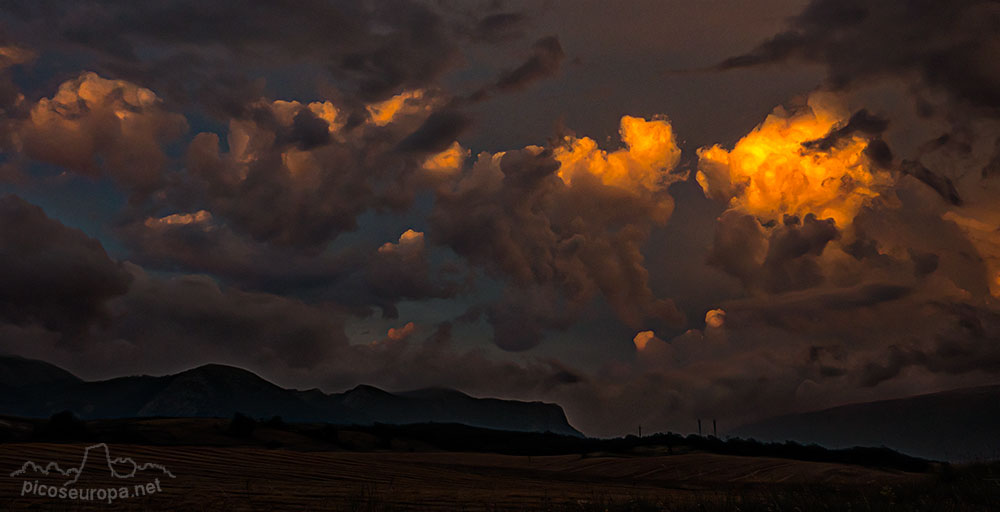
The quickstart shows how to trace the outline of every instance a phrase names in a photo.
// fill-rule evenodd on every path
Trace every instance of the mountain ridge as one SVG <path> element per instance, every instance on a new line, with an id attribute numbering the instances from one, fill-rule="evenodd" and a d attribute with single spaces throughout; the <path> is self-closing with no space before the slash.
<path id="1" fill-rule="evenodd" d="M 561 407 L 557 404 L 472 397 L 460 391 L 438 388 L 432 394 L 422 390 L 394 393 L 372 386 L 362 384 L 340 393 L 325 393 L 318 389 L 300 390 L 283 388 L 246 369 L 213 363 L 162 376 L 128 376 L 96 381 L 85 381 L 50 363 L 14 356 L 0 355 L 0 388 L 17 389 L 17 393 L 3 393 L 0 397 L 0 413 L 27 417 L 45 417 L 67 410 L 84 419 L 142 417 L 229 417 L 238 412 L 252 417 L 265 418 L 280 416 L 286 421 L 317 422 L 346 425 L 437 423 L 455 423 L 501 430 L 549 432 L 578 436 L 583 435 L 569 424 Z M 31 376 L 33 369 L 44 369 L 44 378 L 18 380 L 23 376 Z"/>

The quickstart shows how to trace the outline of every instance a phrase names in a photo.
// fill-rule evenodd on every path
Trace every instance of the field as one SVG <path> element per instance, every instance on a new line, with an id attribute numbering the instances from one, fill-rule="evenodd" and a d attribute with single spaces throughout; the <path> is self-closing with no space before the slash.
<path id="1" fill-rule="evenodd" d="M 33 420 L 5 417 L 0 426 L 0 510 L 135 510 L 276 511 L 329 510 L 366 511 L 422 510 L 513 511 L 524 510 L 569 511 L 878 510 L 996 510 L 1000 505 L 1000 465 L 957 467 L 917 460 L 886 451 L 832 451 L 796 445 L 765 445 L 690 436 L 665 435 L 599 440 L 540 434 L 503 432 L 452 425 L 341 427 L 234 419 L 140 419 L 80 421 L 71 419 Z M 121 499 L 82 500 L 74 496 L 48 496 L 62 488 L 120 493 Z"/>
<path id="2" fill-rule="evenodd" d="M 27 460 L 77 463 L 86 444 L 19 443 L 0 445 L 0 470 L 5 481 L 0 489 L 0 510 L 95 510 L 99 509 L 226 510 L 403 510 L 418 508 L 429 510 L 575 510 L 634 509 L 697 509 L 700 504 L 720 506 L 733 501 L 735 494 L 765 498 L 776 493 L 819 492 L 825 490 L 846 495 L 919 486 L 934 477 L 928 475 L 875 470 L 845 465 L 700 453 L 663 456 L 568 455 L 536 457 L 472 453 L 312 452 L 244 447 L 186 447 L 112 446 L 112 456 L 162 464 L 176 476 L 172 479 L 163 476 L 160 494 L 98 505 L 32 496 L 20 497 L 20 480 L 8 476 Z"/>

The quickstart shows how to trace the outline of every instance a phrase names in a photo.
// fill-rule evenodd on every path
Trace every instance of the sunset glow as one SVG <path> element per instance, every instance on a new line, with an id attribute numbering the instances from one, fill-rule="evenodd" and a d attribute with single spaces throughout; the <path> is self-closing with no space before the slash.
<path id="1" fill-rule="evenodd" d="M 840 227 L 848 225 L 861 207 L 876 198 L 893 183 L 890 173 L 875 167 L 864 153 L 869 142 L 862 136 L 851 135 L 827 150 L 808 149 L 807 143 L 818 140 L 847 122 L 847 112 L 837 107 L 833 98 L 818 95 L 812 97 L 807 105 L 793 112 L 779 107 L 729 151 L 718 145 L 698 149 L 699 169 L 696 179 L 707 195 L 729 200 L 732 207 L 756 216 L 764 221 L 780 221 L 783 215 L 803 216 L 811 213 L 822 219 L 833 218 Z"/>
<path id="2" fill-rule="evenodd" d="M 268 477 L 282 481 L 351 459 L 354 476 L 316 479 L 288 510 L 340 510 L 359 488 L 367 508 L 528 510 L 713 509 L 736 503 L 749 510 L 814 509 L 833 487 L 865 490 L 839 509 L 966 510 L 928 497 L 969 497 L 972 511 L 988 508 L 981 496 L 952 491 L 994 469 L 958 468 L 1000 452 L 1000 361 L 1000 11 L 997 0 L 535 1 L 366 0 L 362 1 L 174 0 L 140 2 L 0 1 L 0 428 L 0 460 L 21 460 L 15 449 L 119 441 L 143 451 L 162 439 L 212 451 L 183 456 L 233 466 L 244 485 L 211 487 L 224 476 L 185 475 L 151 507 L 234 509 L 272 508 Z M 304 469 L 281 475 L 262 472 L 282 450 L 304 454 Z M 65 509 L 11 496 L 8 509 Z M 460 480 L 484 503 L 460 503 L 465 494 L 442 489 Z M 261 457 L 251 465 L 226 460 L 237 452 Z M 481 487 L 483 474 L 518 477 Z M 451 454 L 462 454 L 466 469 L 447 468 Z"/>

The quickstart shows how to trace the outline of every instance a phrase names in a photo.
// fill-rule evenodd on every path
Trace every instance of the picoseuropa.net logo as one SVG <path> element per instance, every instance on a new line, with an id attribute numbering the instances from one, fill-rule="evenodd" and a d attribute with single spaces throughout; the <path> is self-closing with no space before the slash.
<path id="1" fill-rule="evenodd" d="M 63 469 L 58 462 L 52 461 L 44 465 L 29 460 L 23 463 L 21 467 L 10 474 L 11 477 L 21 479 L 21 497 L 40 497 L 69 500 L 112 503 L 117 500 L 147 496 L 162 492 L 161 479 L 172 479 L 176 477 L 163 465 L 152 463 L 137 464 L 132 458 L 126 457 L 112 458 L 107 444 L 100 443 L 85 448 L 82 458 L 78 466 Z M 85 474 L 98 476 L 94 480 L 106 480 L 118 485 L 88 485 L 90 478 L 81 482 L 81 477 Z"/>

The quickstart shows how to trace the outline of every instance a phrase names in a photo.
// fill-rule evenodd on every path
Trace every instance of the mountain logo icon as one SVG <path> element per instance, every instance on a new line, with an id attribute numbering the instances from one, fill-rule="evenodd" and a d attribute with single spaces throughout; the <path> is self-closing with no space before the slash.
<path id="1" fill-rule="evenodd" d="M 160 478 L 176 478 L 174 474 L 163 465 L 155 463 L 138 463 L 130 457 L 112 457 L 108 445 L 104 443 L 98 443 L 85 448 L 82 458 L 78 465 L 63 468 L 58 462 L 52 461 L 44 464 L 30 460 L 23 463 L 20 468 L 10 473 L 11 478 L 24 478 L 21 496 L 32 495 L 44 497 L 88 501 L 106 501 L 110 504 L 116 499 L 147 496 L 162 491 Z M 108 487 L 78 488 L 77 484 L 86 470 L 91 475 L 106 471 L 112 480 L 123 480 L 120 484 Z M 39 481 L 38 477 L 63 478 L 61 485 L 45 484 L 46 478 Z M 136 478 L 141 475 L 149 478 Z"/>
<path id="2" fill-rule="evenodd" d="M 43 475 L 58 474 L 69 478 L 62 486 L 67 486 L 75 484 L 89 463 L 94 464 L 104 463 L 112 477 L 120 479 L 130 479 L 135 477 L 139 471 L 155 470 L 170 478 L 176 478 L 164 465 L 152 463 L 137 464 L 131 457 L 111 457 L 109 447 L 105 442 L 86 447 L 81 461 L 78 466 L 64 469 L 56 462 L 50 462 L 43 466 L 33 461 L 26 461 L 19 469 L 12 472 L 9 476 L 14 477 L 28 476 L 30 473 Z M 103 457 L 103 461 L 95 460 Z"/>

